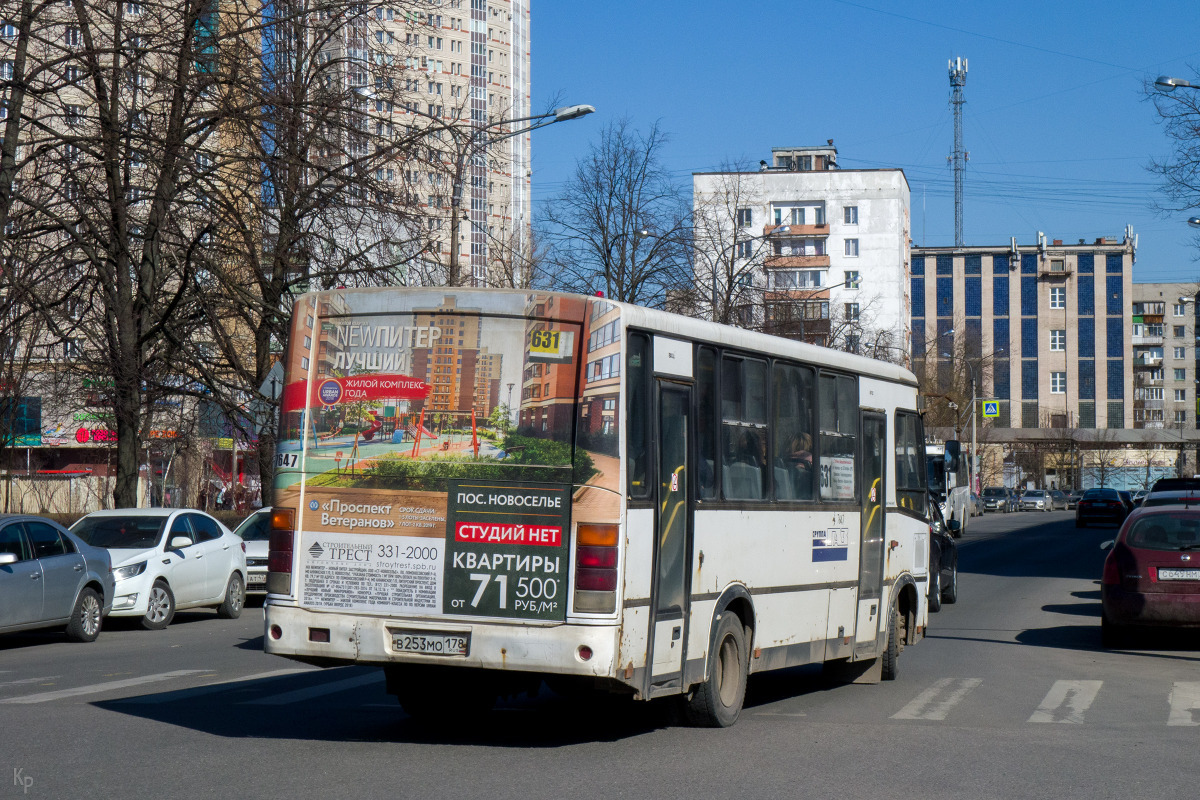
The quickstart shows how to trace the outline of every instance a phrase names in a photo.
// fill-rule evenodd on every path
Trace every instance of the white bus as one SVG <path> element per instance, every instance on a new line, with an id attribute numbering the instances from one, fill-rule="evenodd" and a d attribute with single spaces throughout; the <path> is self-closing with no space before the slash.
<path id="1" fill-rule="evenodd" d="M 961 454 L 961 443 L 956 440 L 948 440 L 942 444 L 926 444 L 927 471 L 930 493 L 937 498 L 943 518 L 948 524 L 955 520 L 959 523 L 954 536 L 960 536 L 966 531 L 972 508 L 970 480 L 968 473 L 968 460 Z"/>
<path id="2" fill-rule="evenodd" d="M 594 297 L 513 291 L 431 288 L 341 290 L 303 295 L 295 304 L 286 369 L 265 611 L 265 651 L 316 665 L 370 664 L 384 667 L 388 690 L 416 717 L 490 707 L 498 695 L 566 683 L 629 694 L 640 700 L 679 695 L 695 724 L 726 726 L 738 719 L 749 673 L 830 661 L 842 675 L 866 682 L 895 677 L 900 649 L 922 638 L 927 620 L 927 488 L 916 379 L 900 366 Z"/>

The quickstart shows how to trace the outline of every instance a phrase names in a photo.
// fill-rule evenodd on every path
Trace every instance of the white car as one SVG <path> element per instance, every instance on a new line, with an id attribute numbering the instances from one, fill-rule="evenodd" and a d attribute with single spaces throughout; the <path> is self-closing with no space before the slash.
<path id="1" fill-rule="evenodd" d="M 78 520 L 69 530 L 88 544 L 107 549 L 110 553 L 115 584 L 111 616 L 141 617 L 144 628 L 155 630 L 169 626 L 176 610 L 209 606 L 216 608 L 223 618 L 237 618 L 241 613 L 245 598 L 246 563 L 244 543 L 217 520 L 202 512 L 186 509 L 149 508 L 96 511 Z"/>
<path id="2" fill-rule="evenodd" d="M 271 517 L 272 507 L 265 507 L 254 512 L 239 524 L 234 533 L 244 541 L 246 549 L 246 590 L 248 594 L 266 594 L 266 583 Z"/>

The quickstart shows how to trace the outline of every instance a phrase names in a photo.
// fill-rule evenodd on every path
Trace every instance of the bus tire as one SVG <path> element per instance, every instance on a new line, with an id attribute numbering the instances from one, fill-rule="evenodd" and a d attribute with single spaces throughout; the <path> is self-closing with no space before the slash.
<path id="1" fill-rule="evenodd" d="M 940 562 L 936 564 L 931 564 L 929 575 L 928 608 L 929 612 L 938 612 L 941 608 L 941 592 L 940 569 Z"/>
<path id="2" fill-rule="evenodd" d="M 709 658 L 708 675 L 704 682 L 696 687 L 686 702 L 685 713 L 687 720 L 691 725 L 701 727 L 730 727 L 736 722 L 744 703 L 748 673 L 748 656 L 745 631 L 737 614 L 727 611 L 722 614 Z"/>
<path id="3" fill-rule="evenodd" d="M 949 584 L 941 589 L 940 599 L 947 604 L 952 604 L 956 603 L 958 598 L 957 589 L 957 580 L 958 574 L 956 557 L 952 567 L 950 580 Z"/>
<path id="4" fill-rule="evenodd" d="M 900 617 L 897 608 L 893 605 L 891 611 L 886 649 L 882 656 L 882 680 L 894 680 L 898 674 L 898 660 L 900 648 Z"/>

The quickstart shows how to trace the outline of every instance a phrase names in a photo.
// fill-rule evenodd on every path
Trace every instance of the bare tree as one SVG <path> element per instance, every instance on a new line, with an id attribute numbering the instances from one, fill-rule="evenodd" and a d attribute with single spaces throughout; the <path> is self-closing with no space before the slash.
<path id="1" fill-rule="evenodd" d="M 726 324 L 743 324 L 747 321 L 744 309 L 760 304 L 768 278 L 763 265 L 772 248 L 763 232 L 745 229 L 738 213 L 743 209 L 758 206 L 763 201 L 757 187 L 760 182 L 748 175 L 748 164 L 740 160 L 725 160 L 718 166 L 714 190 L 695 194 L 691 253 L 696 297 L 705 298 L 709 319 Z"/>
<path id="2" fill-rule="evenodd" d="M 205 151 L 202 181 L 211 199 L 212 230 L 207 249 L 212 256 L 182 311 L 202 335 L 188 335 L 190 325 L 167 332 L 207 402 L 215 403 L 246 439 L 258 438 L 257 459 L 266 504 L 271 502 L 275 434 L 268 424 L 253 432 L 250 405 L 260 405 L 256 392 L 283 351 L 294 293 L 312 288 L 407 283 L 433 245 L 432 218 L 408 177 L 426 174 L 436 136 L 448 126 L 436 117 L 417 117 L 421 124 L 396 126 L 391 113 L 416 93 L 395 48 L 379 45 L 387 26 L 375 22 L 377 6 L 340 0 L 314 4 L 304 0 L 273 2 L 271 22 L 264 30 L 264 46 L 242 49 L 237 57 L 250 66 L 225 65 L 226 91 L 238 99 L 236 112 L 221 122 L 218 139 Z"/>
<path id="3" fill-rule="evenodd" d="M 670 293 L 692 281 L 687 268 L 689 210 L 680 186 L 674 181 L 660 159 L 668 137 L 655 123 L 643 136 L 625 119 L 605 127 L 600 139 L 576 165 L 575 171 L 558 197 L 548 203 L 539 228 L 549 248 L 550 281 L 554 287 L 589 294 L 601 289 L 610 299 L 661 308 Z"/>
<path id="4" fill-rule="evenodd" d="M 1154 105 L 1158 122 L 1171 143 L 1172 151 L 1170 157 L 1151 159 L 1148 170 L 1160 178 L 1163 199 L 1159 204 L 1159 210 L 1172 212 L 1200 210 L 1200 92 L 1189 90 L 1166 93 L 1157 90 L 1154 84 L 1147 81 L 1142 91 Z M 1200 85 L 1200 73 L 1194 73 L 1192 81 Z"/>

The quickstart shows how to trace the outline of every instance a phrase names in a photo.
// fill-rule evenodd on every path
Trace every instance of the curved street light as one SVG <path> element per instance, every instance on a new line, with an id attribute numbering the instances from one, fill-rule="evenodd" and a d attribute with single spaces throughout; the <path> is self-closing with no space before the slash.
<path id="1" fill-rule="evenodd" d="M 467 160 L 489 146 L 509 138 L 527 133 L 556 123 L 578 119 L 595 112 L 595 107 L 588 104 L 578 104 L 556 108 L 546 113 L 511 119 L 502 119 L 483 125 L 464 126 L 469 131 L 466 135 L 464 146 L 455 153 L 454 168 L 451 178 L 450 257 L 447 272 L 447 286 L 458 286 L 460 253 L 459 232 L 459 210 L 462 204 L 462 191 L 465 178 L 464 173 Z M 440 117 L 411 108 L 408 112 L 429 119 L 438 123 L 453 136 L 461 135 L 459 125 L 449 124 Z M 530 123 L 514 130 L 503 131 L 494 136 L 487 133 L 492 129 L 519 123 Z M 376 93 L 369 88 L 359 87 L 354 91 L 365 99 L 375 97 Z"/>
<path id="2" fill-rule="evenodd" d="M 1195 89 L 1200 89 L 1200 86 L 1195 85 L 1186 80 L 1164 75 L 1160 75 L 1155 82 L 1155 86 L 1158 90 L 1169 93 L 1180 87 Z"/>
<path id="3" fill-rule="evenodd" d="M 514 119 L 504 119 L 480 126 L 471 126 L 465 145 L 456 153 L 451 188 L 450 260 L 447 272 L 447 286 L 457 286 L 459 281 L 459 262 L 461 255 L 461 247 L 459 239 L 459 212 L 462 206 L 462 191 L 465 180 L 464 171 L 467 160 L 486 148 L 503 140 L 560 122 L 574 120 L 595 112 L 595 107 L 585 104 L 559 107 L 551 112 Z M 531 123 L 515 130 L 501 132 L 495 136 L 487 133 L 491 129 L 517 123 Z"/>

